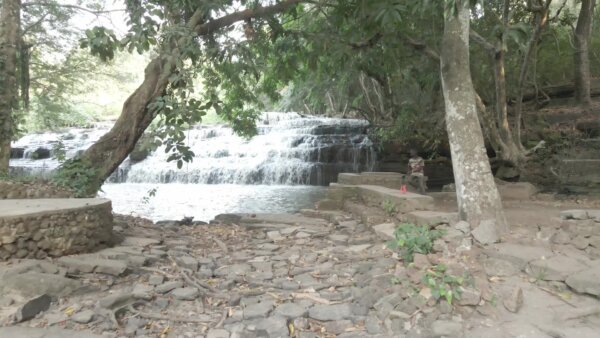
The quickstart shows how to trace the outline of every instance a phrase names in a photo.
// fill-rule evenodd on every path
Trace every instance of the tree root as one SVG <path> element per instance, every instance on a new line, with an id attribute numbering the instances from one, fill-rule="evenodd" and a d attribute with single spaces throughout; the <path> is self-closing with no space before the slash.
<path id="1" fill-rule="evenodd" d="M 186 318 L 166 316 L 158 314 L 142 312 L 134 308 L 133 305 L 129 305 L 127 309 L 130 312 L 135 315 L 146 319 L 161 320 L 184 323 L 193 323 L 202 325 L 208 328 L 209 324 L 205 321 L 193 318 Z"/>

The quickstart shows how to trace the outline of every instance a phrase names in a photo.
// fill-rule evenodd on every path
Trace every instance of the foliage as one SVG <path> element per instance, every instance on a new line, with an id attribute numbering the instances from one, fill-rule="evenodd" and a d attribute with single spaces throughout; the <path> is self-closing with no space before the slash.
<path id="1" fill-rule="evenodd" d="M 66 161 L 61 166 L 61 170 L 56 171 L 51 178 L 52 182 L 60 186 L 65 187 L 74 191 L 76 197 L 89 197 L 94 195 L 99 188 L 96 176 L 96 170 L 93 165 L 80 158 L 75 158 Z"/>
<path id="2" fill-rule="evenodd" d="M 423 278 L 423 283 L 431 289 L 433 297 L 437 300 L 441 298 L 445 299 L 451 305 L 454 299 L 460 299 L 461 293 L 460 287 L 464 284 L 465 278 L 451 275 L 446 272 L 447 268 L 444 264 L 438 264 L 428 270 Z"/>
<path id="3" fill-rule="evenodd" d="M 420 226 L 409 223 L 401 223 L 394 232 L 395 239 L 388 242 L 388 247 L 394 250 L 398 249 L 406 265 L 407 264 L 413 261 L 414 253 L 427 254 L 432 250 L 434 240 L 441 238 L 444 234 L 444 232 L 440 230 L 432 230 L 427 226 Z"/>
<path id="4" fill-rule="evenodd" d="M 156 186 L 155 188 L 153 188 L 148 190 L 146 195 L 142 198 L 142 204 L 147 204 L 149 203 L 151 198 L 155 197 L 157 190 Z"/>
<path id="5" fill-rule="evenodd" d="M 397 208 L 396 206 L 391 200 L 387 199 L 383 202 L 383 208 L 386 213 L 390 216 L 394 216 L 397 212 Z"/>

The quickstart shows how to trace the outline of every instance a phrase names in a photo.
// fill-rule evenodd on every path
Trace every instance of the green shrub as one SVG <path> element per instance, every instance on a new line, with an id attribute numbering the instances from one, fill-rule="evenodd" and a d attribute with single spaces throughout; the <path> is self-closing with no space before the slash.
<path id="1" fill-rule="evenodd" d="M 452 275 L 446 273 L 447 267 L 442 264 L 434 266 L 428 270 L 423 278 L 423 283 L 431 289 L 433 297 L 437 300 L 443 298 L 451 305 L 454 299 L 460 299 L 461 293 L 460 287 L 464 282 L 466 278 Z"/>
<path id="2" fill-rule="evenodd" d="M 389 248 L 395 250 L 399 250 L 405 264 L 412 262 L 415 253 L 428 254 L 432 249 L 433 245 L 433 241 L 443 236 L 444 232 L 439 230 L 432 230 L 427 226 L 419 226 L 409 223 L 404 223 L 399 225 L 394 233 L 395 239 L 387 243 Z"/>

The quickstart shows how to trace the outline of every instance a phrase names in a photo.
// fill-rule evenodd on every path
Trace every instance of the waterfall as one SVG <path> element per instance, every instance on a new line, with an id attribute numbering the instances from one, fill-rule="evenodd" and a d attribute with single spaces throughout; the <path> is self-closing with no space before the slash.
<path id="1" fill-rule="evenodd" d="M 177 169 L 175 163 L 165 161 L 168 156 L 163 147 L 159 148 L 142 161 L 132 164 L 127 160 L 112 177 L 112 182 L 143 183 L 189 183 L 212 184 L 326 185 L 335 180 L 339 172 L 373 171 L 376 165 L 376 158 L 373 144 L 367 134 L 368 123 L 364 120 L 303 116 L 293 113 L 270 113 L 262 114 L 258 127 L 258 135 L 250 139 L 244 139 L 234 134 L 231 128 L 222 125 L 210 126 L 197 126 L 187 131 L 187 144 L 196 155 L 191 163 L 184 163 L 183 169 Z M 73 129 L 65 133 L 51 133 L 27 135 L 12 145 L 20 151 L 11 162 L 14 171 L 23 170 L 29 173 L 44 173 L 56 167 L 59 163 L 53 158 L 34 159 L 29 155 L 39 148 L 47 149 L 52 153 L 53 145 L 61 141 L 68 157 L 72 157 L 89 146 L 108 130 L 107 125 L 91 129 Z"/>

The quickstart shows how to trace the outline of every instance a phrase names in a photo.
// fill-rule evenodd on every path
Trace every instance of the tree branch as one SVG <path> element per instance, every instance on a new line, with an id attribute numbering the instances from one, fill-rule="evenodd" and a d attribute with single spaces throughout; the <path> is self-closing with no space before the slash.
<path id="1" fill-rule="evenodd" d="M 428 56 L 436 61 L 440 61 L 440 57 L 439 55 L 436 51 L 432 49 L 425 43 L 421 41 L 416 40 L 406 36 L 401 36 L 401 40 L 402 39 L 412 47 L 416 50 L 424 53 Z"/>
<path id="2" fill-rule="evenodd" d="M 209 21 L 203 24 L 196 26 L 194 29 L 197 35 L 207 35 L 217 30 L 228 26 L 236 22 L 245 20 L 251 18 L 261 17 L 284 11 L 286 9 L 291 6 L 306 1 L 304 0 L 287 0 L 271 6 L 261 6 L 254 8 L 248 9 L 227 15 L 217 19 Z"/>
<path id="3" fill-rule="evenodd" d="M 471 29 L 469 35 L 471 40 L 475 42 L 481 46 L 487 51 L 491 53 L 495 53 L 497 51 L 496 50 L 495 46 L 490 43 L 483 37 L 478 33 L 475 30 Z"/>
<path id="4" fill-rule="evenodd" d="M 127 10 L 125 9 L 102 10 L 96 10 L 88 8 L 75 5 L 66 4 L 62 4 L 42 2 L 28 2 L 21 4 L 23 8 L 31 6 L 55 7 L 69 8 L 90 13 L 96 15 L 104 14 L 114 12 L 123 12 Z"/>

